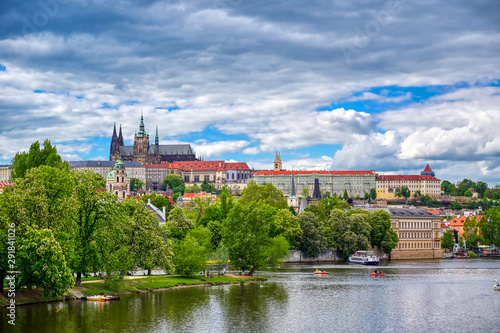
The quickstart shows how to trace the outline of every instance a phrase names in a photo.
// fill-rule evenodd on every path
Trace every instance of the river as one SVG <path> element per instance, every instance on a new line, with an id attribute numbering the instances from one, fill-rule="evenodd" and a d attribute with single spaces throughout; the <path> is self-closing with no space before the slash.
<path id="1" fill-rule="evenodd" d="M 256 274 L 268 277 L 267 282 L 209 287 L 193 287 L 149 293 L 122 295 L 120 300 L 108 303 L 72 301 L 20 306 L 16 308 L 16 328 L 7 323 L 6 308 L 1 309 L 0 328 L 1 332 L 217 332 L 430 332 L 500 332 L 500 292 L 493 291 L 493 279 L 500 280 L 500 260 L 490 259 L 450 259 L 446 260 L 398 261 L 382 264 L 376 268 L 385 272 L 386 277 L 370 277 L 374 267 L 340 263 L 312 265 L 287 265 L 275 272 L 260 272 Z M 312 273 L 317 268 L 328 271 L 330 275 L 318 276 Z"/>

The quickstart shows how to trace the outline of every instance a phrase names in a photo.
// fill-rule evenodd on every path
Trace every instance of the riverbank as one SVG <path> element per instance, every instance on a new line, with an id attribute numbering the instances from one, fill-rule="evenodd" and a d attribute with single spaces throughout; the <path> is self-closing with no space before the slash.
<path id="1" fill-rule="evenodd" d="M 106 285 L 105 281 L 96 278 L 82 281 L 82 287 L 73 287 L 67 294 L 60 298 L 54 299 L 44 299 L 42 295 L 43 290 L 37 288 L 30 290 L 24 289 L 17 291 L 15 296 L 16 306 L 37 303 L 53 302 L 56 301 L 78 299 L 83 296 L 99 295 L 100 293 L 118 295 L 123 294 L 149 292 L 179 288 L 192 287 L 208 285 L 210 286 L 215 285 L 241 283 L 248 282 L 265 281 L 267 278 L 254 276 L 240 276 L 227 274 L 223 276 L 215 275 L 212 279 L 199 275 L 189 277 L 173 276 L 161 276 L 157 275 L 151 276 L 145 276 L 129 277 L 117 283 Z M 4 287 L 4 295 L 0 295 L 0 307 L 4 307 L 8 305 L 7 291 Z"/>

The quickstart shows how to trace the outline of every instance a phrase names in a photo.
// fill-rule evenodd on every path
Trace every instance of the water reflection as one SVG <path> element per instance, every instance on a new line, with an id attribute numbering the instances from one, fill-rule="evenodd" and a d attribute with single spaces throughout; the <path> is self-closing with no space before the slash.
<path id="1" fill-rule="evenodd" d="M 500 325 L 498 314 L 500 307 L 500 292 L 493 292 L 493 279 L 500 279 L 500 260 L 470 260 L 462 261 L 449 260 L 389 263 L 377 268 L 387 273 L 385 277 L 370 277 L 373 267 L 342 264 L 308 265 L 289 265 L 277 272 L 258 272 L 268 277 L 267 282 L 207 287 L 185 288 L 153 293 L 122 295 L 120 301 L 107 303 L 76 301 L 39 304 L 17 307 L 16 328 L 7 324 L 6 308 L 0 309 L 0 332 L 231 332 L 236 331 L 249 332 L 301 332 L 314 330 L 352 332 L 398 332 L 433 331 L 484 332 L 496 331 Z M 316 268 L 328 271 L 330 275 L 320 276 L 312 274 Z"/>

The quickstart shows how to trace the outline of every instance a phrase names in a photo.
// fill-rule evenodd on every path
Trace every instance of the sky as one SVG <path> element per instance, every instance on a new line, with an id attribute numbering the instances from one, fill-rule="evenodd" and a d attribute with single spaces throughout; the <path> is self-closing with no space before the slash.
<path id="1" fill-rule="evenodd" d="M 419 174 L 428 162 L 438 178 L 454 182 L 467 178 L 494 186 L 500 179 L 500 2 L 496 0 L 456 1 L 422 1 L 248 0 L 133 1 L 81 0 L 2 0 L 0 10 L 0 164 L 9 164 L 17 152 L 28 150 L 33 142 L 49 139 L 65 160 L 108 160 L 113 124 L 121 125 L 126 145 L 131 145 L 143 111 L 145 126 L 153 142 L 157 125 L 161 144 L 188 142 L 202 159 L 246 162 L 253 169 L 271 169 L 276 152 L 280 152 L 284 168 L 298 170 L 374 170 L 380 174 Z"/>

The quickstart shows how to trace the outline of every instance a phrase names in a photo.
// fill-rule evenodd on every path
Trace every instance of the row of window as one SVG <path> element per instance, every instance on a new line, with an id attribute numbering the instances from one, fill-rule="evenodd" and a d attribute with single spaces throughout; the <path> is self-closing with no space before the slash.
<path id="1" fill-rule="evenodd" d="M 431 229 L 432 227 L 432 223 L 430 222 L 400 222 L 399 227 L 399 229 Z"/>
<path id="2" fill-rule="evenodd" d="M 399 234 L 399 238 L 402 239 L 414 239 L 427 238 L 431 238 L 431 232 L 400 232 Z"/>
<path id="3" fill-rule="evenodd" d="M 434 244 L 433 248 L 437 248 L 439 247 L 439 243 L 421 242 L 423 243 L 399 243 L 398 246 L 399 249 L 430 249 L 432 248 L 432 244 Z"/>

